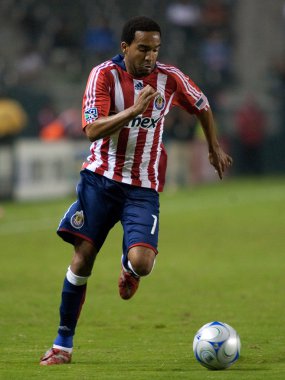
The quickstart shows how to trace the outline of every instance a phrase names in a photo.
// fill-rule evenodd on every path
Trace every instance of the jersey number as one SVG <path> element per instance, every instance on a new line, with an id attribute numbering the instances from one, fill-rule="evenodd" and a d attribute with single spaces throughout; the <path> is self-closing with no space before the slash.
<path id="1" fill-rule="evenodd" d="M 152 215 L 152 216 L 154 219 L 153 225 L 151 230 L 151 234 L 154 235 L 156 229 L 157 223 L 157 216 L 156 215 Z"/>

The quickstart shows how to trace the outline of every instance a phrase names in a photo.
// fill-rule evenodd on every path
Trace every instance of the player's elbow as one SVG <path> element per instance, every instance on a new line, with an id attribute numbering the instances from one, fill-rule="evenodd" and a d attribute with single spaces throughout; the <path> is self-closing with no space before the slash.
<path id="1" fill-rule="evenodd" d="M 95 127 L 94 123 L 93 123 L 86 125 L 85 130 L 84 128 L 87 138 L 92 142 L 93 142 L 101 138 L 99 133 L 98 128 Z"/>

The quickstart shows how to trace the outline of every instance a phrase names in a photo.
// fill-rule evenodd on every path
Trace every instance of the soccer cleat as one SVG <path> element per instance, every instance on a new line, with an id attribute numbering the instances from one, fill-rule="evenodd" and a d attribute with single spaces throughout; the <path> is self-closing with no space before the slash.
<path id="1" fill-rule="evenodd" d="M 69 364 L 71 361 L 72 354 L 67 352 L 66 351 L 54 348 L 51 348 L 51 349 L 47 351 L 40 361 L 40 365 L 52 365 L 65 364 Z"/>
<path id="2" fill-rule="evenodd" d="M 120 297 L 125 300 L 129 299 L 134 295 L 137 290 L 139 285 L 140 277 L 136 277 L 129 272 L 128 272 L 123 269 L 122 268 L 120 275 L 118 283 Z"/>

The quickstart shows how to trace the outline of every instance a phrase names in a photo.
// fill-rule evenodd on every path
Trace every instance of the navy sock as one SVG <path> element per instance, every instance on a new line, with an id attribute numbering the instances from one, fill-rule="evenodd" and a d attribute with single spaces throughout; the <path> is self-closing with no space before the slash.
<path id="1" fill-rule="evenodd" d="M 60 306 L 60 323 L 58 331 L 58 335 L 54 342 L 55 345 L 72 348 L 73 344 L 73 337 L 75 333 L 76 324 L 79 317 L 82 306 L 84 302 L 87 284 L 82 285 L 78 286 L 72 284 L 65 278 L 63 285 L 61 305 Z"/>

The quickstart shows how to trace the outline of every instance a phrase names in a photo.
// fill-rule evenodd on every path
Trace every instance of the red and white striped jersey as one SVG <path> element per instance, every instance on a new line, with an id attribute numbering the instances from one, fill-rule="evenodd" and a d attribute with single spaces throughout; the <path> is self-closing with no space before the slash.
<path id="1" fill-rule="evenodd" d="M 93 142 L 90 148 L 91 154 L 82 167 L 117 181 L 137 186 L 155 189 L 157 191 L 162 191 L 164 186 L 167 157 L 162 141 L 164 118 L 173 106 L 178 106 L 190 113 L 198 114 L 201 110 L 210 108 L 206 97 L 190 78 L 175 67 L 157 62 L 154 72 L 143 78 L 137 78 L 126 72 L 123 56 L 118 55 L 112 59 L 94 67 L 90 74 L 83 99 L 82 116 L 82 128 L 93 122 L 98 118 L 118 113 L 132 106 L 143 87 L 149 84 L 160 93 L 149 105 L 146 111 L 132 120 L 125 126 L 114 134 Z"/>

